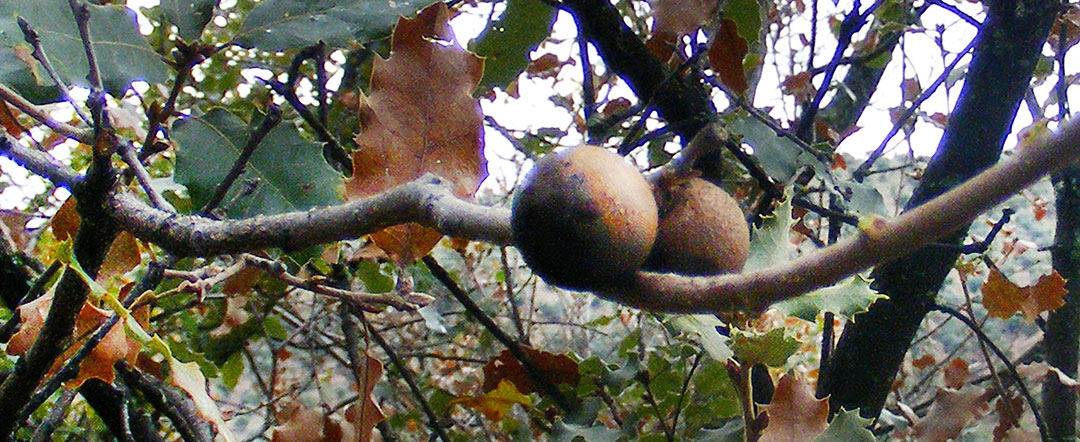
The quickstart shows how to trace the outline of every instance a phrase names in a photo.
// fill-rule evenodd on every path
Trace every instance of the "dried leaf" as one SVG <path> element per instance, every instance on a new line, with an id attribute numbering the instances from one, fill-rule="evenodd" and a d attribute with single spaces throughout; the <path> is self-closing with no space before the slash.
<path id="1" fill-rule="evenodd" d="M 265 276 L 265 272 L 257 267 L 249 265 L 245 265 L 242 269 L 224 280 L 221 289 L 222 293 L 228 295 L 245 295 Z"/>
<path id="2" fill-rule="evenodd" d="M 19 136 L 27 131 L 17 120 L 17 114 L 4 101 L 0 101 L 0 125 L 2 125 L 8 134 L 15 137 Z"/>
<path id="3" fill-rule="evenodd" d="M 137 341 L 127 336 L 122 326 L 116 326 L 111 328 L 102 340 L 80 364 L 78 377 L 66 382 L 65 388 L 78 388 L 86 379 L 95 378 L 111 384 L 115 378 L 113 367 L 117 361 L 124 360 L 133 365 L 141 348 Z M 8 344 L 7 353 L 13 355 L 20 355 L 28 351 L 36 340 L 53 301 L 53 294 L 50 293 L 19 307 L 20 321 L 20 330 L 13 335 Z M 74 333 L 77 340 L 66 349 L 62 357 L 58 358 L 49 372 L 54 372 L 81 347 L 84 342 L 111 316 L 110 312 L 98 308 L 87 302 L 83 306 L 76 318 Z M 133 312 L 139 322 L 146 323 L 149 315 L 148 305 Z"/>
<path id="4" fill-rule="evenodd" d="M 928 354 L 923 356 L 916 359 L 912 360 L 912 366 L 918 369 L 923 370 L 934 365 L 936 362 L 935 358 L 931 355 Z"/>
<path id="5" fill-rule="evenodd" d="M 720 28 L 707 52 L 711 67 L 719 74 L 722 84 L 734 94 L 743 94 L 749 87 L 743 67 L 743 60 L 748 52 L 748 46 L 746 40 L 739 35 L 736 22 L 725 17 L 721 22 Z"/>
<path id="6" fill-rule="evenodd" d="M 207 334 L 214 338 L 221 338 L 244 325 L 250 318 L 249 313 L 243 308 L 247 301 L 246 297 L 237 296 L 233 296 L 226 299 L 226 309 L 221 323 Z"/>
<path id="7" fill-rule="evenodd" d="M 812 81 L 812 75 L 808 72 L 802 72 L 785 78 L 781 85 L 784 93 L 794 96 L 798 102 L 803 102 L 808 100 L 816 93 Z"/>
<path id="8" fill-rule="evenodd" d="M 995 409 L 998 413 L 998 423 L 995 427 L 993 433 L 995 442 L 1006 440 L 1014 440 L 1007 434 L 1013 429 L 1019 427 L 1021 418 L 1024 411 L 1024 399 L 1017 394 L 1013 396 L 999 397 L 995 404 Z"/>
<path id="9" fill-rule="evenodd" d="M 479 101 L 471 96 L 482 75 L 484 61 L 459 46 L 448 23 L 448 11 L 444 3 L 438 3 L 420 12 L 414 19 L 400 19 L 392 37 L 390 58 L 374 60 L 370 94 L 360 105 L 361 133 L 356 137 L 357 149 L 353 151 L 353 176 L 345 182 L 347 199 L 355 199 L 375 194 L 417 178 L 426 173 L 433 173 L 454 182 L 454 193 L 463 197 L 471 196 L 487 174 L 483 150 L 483 124 Z M 442 236 L 431 230 L 414 225 L 403 225 L 372 235 L 372 240 L 399 264 L 404 265 L 426 254 Z"/>
<path id="10" fill-rule="evenodd" d="M 953 358 L 943 371 L 944 381 L 946 386 L 952 389 L 960 390 L 966 383 L 969 377 L 969 367 L 967 362 L 961 358 Z"/>
<path id="11" fill-rule="evenodd" d="M 507 349 L 483 366 L 484 378 L 483 391 L 491 391 L 504 381 L 508 381 L 514 384 L 518 390 L 526 394 L 537 391 L 536 386 L 526 373 L 524 367 Z M 522 348 L 532 361 L 547 378 L 551 382 L 555 384 L 568 384 L 572 386 L 576 386 L 580 377 L 577 364 L 574 360 L 564 354 L 556 354 L 534 349 L 523 345 Z"/>
<path id="12" fill-rule="evenodd" d="M 958 391 L 942 389 L 938 390 L 930 410 L 926 416 L 914 425 L 914 432 L 918 441 L 944 441 L 958 436 L 961 430 L 973 423 L 976 419 L 984 414 L 989 408 L 986 397 L 986 390 L 974 387 L 968 387 Z"/>
<path id="13" fill-rule="evenodd" d="M 78 230 L 81 219 L 78 214 L 74 197 L 69 197 L 57 210 L 50 222 L 50 226 L 53 232 L 54 237 L 59 241 L 64 241 L 75 236 Z"/>
<path id="14" fill-rule="evenodd" d="M 346 411 L 346 420 L 351 423 L 356 430 L 362 441 L 370 440 L 372 431 L 377 424 L 386 418 L 373 394 L 374 387 L 381 378 L 384 370 L 382 362 L 366 353 L 365 355 L 365 366 L 362 371 L 358 370 L 357 377 L 360 381 L 358 386 L 360 391 L 360 401 L 351 404 Z"/>
<path id="15" fill-rule="evenodd" d="M 829 407 L 827 399 L 817 399 L 814 394 L 813 388 L 809 380 L 785 374 L 779 381 L 771 403 L 764 408 L 768 416 L 768 426 L 762 431 L 759 442 L 806 441 L 813 440 L 828 427 Z"/>
<path id="16" fill-rule="evenodd" d="M 713 17 L 719 4 L 719 0 L 652 0 L 651 4 L 653 9 L 653 21 L 652 32 L 654 37 L 664 35 L 659 40 L 673 42 L 688 34 L 695 32 Z"/>
<path id="17" fill-rule="evenodd" d="M 141 250 L 137 239 L 129 232 L 123 231 L 114 239 L 106 255 L 95 280 L 100 283 L 107 281 L 112 277 L 122 275 L 130 271 L 141 264 Z"/>
<path id="18" fill-rule="evenodd" d="M 1009 281 L 996 269 L 992 268 L 988 277 L 981 290 L 983 295 L 982 303 L 992 317 L 1007 318 L 1020 311 L 1029 324 L 1042 312 L 1054 310 L 1064 305 L 1064 297 L 1067 293 L 1065 286 L 1065 280 L 1055 271 L 1048 275 L 1044 275 L 1039 278 L 1035 285 L 1027 287 L 1020 287 Z"/>
<path id="19" fill-rule="evenodd" d="M 278 425 L 273 428 L 271 442 L 320 442 L 324 440 L 325 421 L 326 415 L 320 408 L 304 406 L 296 402 L 289 402 L 279 408 L 275 415 Z"/>
<path id="20" fill-rule="evenodd" d="M 26 227 L 28 221 L 34 217 L 32 214 L 19 211 L 7 210 L 0 210 L 0 230 L 3 230 L 4 239 L 16 250 L 24 252 L 28 252 L 34 237 Z"/>

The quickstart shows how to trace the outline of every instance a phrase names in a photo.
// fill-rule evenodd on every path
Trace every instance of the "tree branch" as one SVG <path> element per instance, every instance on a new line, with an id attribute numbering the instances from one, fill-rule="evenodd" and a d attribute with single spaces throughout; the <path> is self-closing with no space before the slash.
<path id="1" fill-rule="evenodd" d="M 499 244 L 510 244 L 509 210 L 484 206 L 462 200 L 454 196 L 450 185 L 438 177 L 428 175 L 377 195 L 344 204 L 276 215 L 221 221 L 195 216 L 180 216 L 155 209 L 128 193 L 114 193 L 108 202 L 115 221 L 138 238 L 153 242 L 180 256 L 201 256 L 248 251 L 269 247 L 296 249 L 318 244 L 359 237 L 390 226 L 411 222 L 434 228 L 447 235 Z"/>

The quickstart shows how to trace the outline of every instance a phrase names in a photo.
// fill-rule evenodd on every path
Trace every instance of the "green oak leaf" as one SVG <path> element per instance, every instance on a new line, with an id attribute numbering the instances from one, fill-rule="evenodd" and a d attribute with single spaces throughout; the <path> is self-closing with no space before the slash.
<path id="1" fill-rule="evenodd" d="M 739 36 L 745 39 L 747 44 L 751 45 L 759 40 L 759 34 L 762 25 L 761 8 L 755 0 L 730 0 L 724 9 L 724 17 L 732 19 L 736 23 Z"/>
<path id="2" fill-rule="evenodd" d="M 779 302 L 771 306 L 787 316 L 792 316 L 813 322 L 819 312 L 826 311 L 852 318 L 857 314 L 866 311 L 870 305 L 879 299 L 888 298 L 873 290 L 870 286 L 870 281 L 860 275 L 856 274 L 832 286 L 819 289 L 804 295 Z"/>
<path id="3" fill-rule="evenodd" d="M 775 328 L 764 334 L 736 329 L 731 329 L 731 346 L 737 359 L 746 367 L 752 366 L 761 363 L 771 367 L 780 367 L 784 365 L 789 357 L 797 351 L 801 345 L 798 340 L 787 335 L 785 328 Z"/>
<path id="4" fill-rule="evenodd" d="M 830 179 L 829 165 L 820 160 L 813 154 L 805 150 L 793 141 L 785 137 L 778 136 L 774 130 L 756 118 L 746 115 L 738 114 L 731 119 L 730 130 L 734 133 L 741 134 L 744 142 L 753 147 L 754 151 L 754 157 L 769 176 L 781 182 L 785 183 L 792 179 L 800 167 L 809 166 L 813 169 L 817 177 L 824 179 Z"/>
<path id="5" fill-rule="evenodd" d="M 705 349 L 706 353 L 715 360 L 723 362 L 731 358 L 734 354 L 729 346 L 729 339 L 718 332 L 717 327 L 725 324 L 713 315 L 673 315 L 670 320 L 671 326 L 688 334 Z"/>
<path id="6" fill-rule="evenodd" d="M 205 26 L 209 23 L 213 15 L 214 9 L 219 0 L 161 0 L 160 7 L 165 20 L 176 27 L 180 37 L 187 41 L 194 41 L 199 39 Z"/>
<path id="7" fill-rule="evenodd" d="M 90 86 L 87 80 L 88 66 L 84 47 L 69 4 L 66 0 L 7 0 L 0 3 L 0 61 L 4 66 L 0 71 L 0 82 L 7 84 L 34 101 L 53 101 L 59 97 L 51 91 L 53 84 L 41 66 L 27 55 L 21 59 L 15 56 L 16 49 L 29 54 L 30 50 L 17 23 L 18 16 L 26 20 L 39 35 L 43 49 L 60 78 L 69 85 Z M 137 30 L 135 12 L 122 6 L 112 5 L 101 6 L 88 4 L 90 14 L 89 31 L 103 84 L 109 93 L 121 97 L 133 81 L 143 80 L 153 84 L 166 81 L 170 69 Z"/>
<path id="8" fill-rule="evenodd" d="M 508 0 L 506 9 L 497 21 L 492 22 L 473 43 L 470 49 L 478 55 L 485 57 L 484 74 L 476 90 L 479 94 L 496 87 L 507 88 L 530 63 L 529 55 L 550 33 L 558 10 L 539 0 Z"/>
<path id="9" fill-rule="evenodd" d="M 858 413 L 858 410 L 844 410 L 837 414 L 834 418 L 825 431 L 816 437 L 813 442 L 872 442 L 876 440 L 872 432 L 866 428 L 873 424 L 871 419 L 862 418 Z"/>
<path id="10" fill-rule="evenodd" d="M 340 203 L 341 177 L 323 159 L 321 145 L 301 137 L 296 127 L 288 123 L 283 123 L 274 128 L 255 150 L 243 173 L 223 200 L 223 204 L 229 205 L 228 217 L 243 218 L 261 214 L 272 214 Z M 209 199 L 244 147 L 253 129 L 238 116 L 224 109 L 216 108 L 203 115 L 184 118 L 174 123 L 171 134 L 178 147 L 177 154 L 175 181 L 187 187 L 194 207 L 201 208 Z M 257 183 L 254 191 L 240 197 L 230 205 L 230 201 L 242 193 L 250 182 Z"/>
<path id="11" fill-rule="evenodd" d="M 362 44 L 388 36 L 400 16 L 411 16 L 435 1 L 433 0 L 265 0 L 258 3 L 247 16 L 238 34 L 233 39 L 240 46 L 268 51 L 282 51 L 306 47 L 320 41 L 335 47 L 343 47 L 355 41 Z"/>
<path id="12" fill-rule="evenodd" d="M 792 207 L 790 202 L 792 193 L 790 188 L 785 190 L 786 200 L 774 210 L 772 215 L 763 219 L 761 227 L 754 229 L 750 246 L 748 258 L 743 271 L 745 273 L 775 266 L 789 261 L 795 256 L 796 248 L 790 241 L 790 232 L 795 221 L 791 217 Z"/>

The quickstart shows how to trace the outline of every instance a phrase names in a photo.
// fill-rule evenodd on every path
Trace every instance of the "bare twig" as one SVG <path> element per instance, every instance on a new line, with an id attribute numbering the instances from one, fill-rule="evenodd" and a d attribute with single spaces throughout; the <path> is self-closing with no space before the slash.
<path id="1" fill-rule="evenodd" d="M 1006 366 L 1006 368 L 1015 381 L 1021 393 L 1026 399 L 1038 426 L 1042 440 L 1050 440 L 1045 423 L 1044 423 L 1038 410 L 1039 408 L 1010 359 L 992 342 L 975 322 L 954 309 L 943 305 L 935 305 L 933 309 L 946 314 L 959 320 L 965 324 L 972 332 L 976 334 L 980 342 L 984 344 L 992 350 L 995 354 Z"/>
<path id="2" fill-rule="evenodd" d="M 154 207 L 169 212 L 175 212 L 175 210 L 151 185 L 151 178 L 148 173 L 139 160 L 134 148 L 128 140 L 122 140 L 118 139 L 116 144 L 121 157 L 133 173 L 143 190 Z"/>
<path id="3" fill-rule="evenodd" d="M 973 50 L 978 39 L 973 39 L 961 52 L 957 53 L 954 59 L 944 70 L 914 101 L 897 120 L 880 144 L 856 170 L 852 172 L 852 176 L 857 180 L 861 182 L 874 162 L 882 156 L 888 143 L 908 121 L 920 107 L 922 103 L 930 97 L 940 85 L 944 83 L 952 71 L 958 64 L 960 60 L 964 59 L 969 52 Z"/>
<path id="4" fill-rule="evenodd" d="M 88 122 L 90 121 L 89 117 L 85 115 L 81 108 L 72 98 L 68 92 L 67 86 L 63 80 L 57 73 L 50 62 L 46 53 L 43 51 L 38 33 L 33 28 L 24 18 L 18 17 L 17 22 L 24 36 L 24 40 L 33 48 L 32 56 L 39 62 L 55 84 L 60 95 L 65 101 L 72 105 L 74 111 L 83 121 Z"/>
<path id="5" fill-rule="evenodd" d="M 445 442 L 449 442 L 451 440 L 439 423 L 437 416 L 413 377 L 411 373 L 393 349 L 378 332 L 365 321 L 364 324 L 368 333 L 385 352 L 399 373 L 406 382 L 423 411 L 428 418 L 429 424 L 439 438 Z M 354 315 L 363 320 L 363 312 L 352 311 Z"/>
<path id="6" fill-rule="evenodd" d="M 88 145 L 93 137 L 89 131 L 77 128 L 66 123 L 58 121 L 52 118 L 46 110 L 32 103 L 4 84 L 0 84 L 0 99 L 12 105 L 16 108 L 58 133 L 68 138 L 74 139 Z"/>
<path id="7" fill-rule="evenodd" d="M 435 278 L 440 281 L 474 318 L 500 342 L 505 346 L 512 356 L 520 362 L 528 378 L 547 396 L 565 412 L 569 413 L 577 409 L 578 404 L 571 402 L 547 377 L 520 345 L 502 330 L 468 295 L 436 260 L 429 255 L 421 259 Z"/>
<path id="8" fill-rule="evenodd" d="M 205 215 L 209 214 L 218 207 L 237 178 L 243 173 L 247 163 L 257 147 L 268 133 L 281 122 L 281 112 L 278 106 L 271 104 L 265 117 L 259 126 L 249 137 L 245 145 L 232 166 L 215 189 L 211 197 L 198 213 Z"/>
<path id="9" fill-rule="evenodd" d="M 262 80 L 286 100 L 312 129 L 324 144 L 324 153 L 328 160 L 332 161 L 335 168 L 346 174 L 352 174 L 352 162 L 351 158 L 336 138 L 300 100 L 296 93 L 290 86 L 274 79 Z"/>
<path id="10" fill-rule="evenodd" d="M 406 300 L 395 293 L 381 294 L 371 294 L 337 288 L 326 284 L 324 278 L 311 278 L 305 279 L 297 277 L 287 272 L 283 263 L 249 254 L 243 256 L 244 261 L 267 272 L 281 281 L 293 286 L 331 297 L 337 298 L 365 311 L 376 312 L 382 311 L 384 306 L 388 305 L 404 311 L 412 311 L 434 300 L 430 296 L 417 293 L 412 293 Z"/>

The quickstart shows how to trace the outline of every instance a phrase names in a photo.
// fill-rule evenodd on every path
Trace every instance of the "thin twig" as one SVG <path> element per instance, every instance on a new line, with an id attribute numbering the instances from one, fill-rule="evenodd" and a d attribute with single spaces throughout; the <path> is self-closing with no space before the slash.
<path id="1" fill-rule="evenodd" d="M 337 169 L 346 174 L 352 174 L 352 160 L 340 143 L 308 108 L 300 101 L 298 96 L 292 88 L 274 79 L 261 80 L 267 84 L 277 93 L 286 99 L 286 100 L 312 129 L 324 144 L 324 153 Z"/>
<path id="2" fill-rule="evenodd" d="M 983 343 L 992 350 L 995 354 L 1006 366 L 1007 371 L 1014 378 L 1021 393 L 1025 398 L 1038 426 L 1042 440 L 1050 440 L 1048 434 L 1046 426 L 1041 417 L 1036 403 L 1015 367 L 1005 354 L 991 341 L 976 323 L 956 310 L 944 305 L 935 304 L 932 309 L 946 314 L 959 320 L 965 324 L 972 332 L 976 334 L 980 342 Z"/>
<path id="3" fill-rule="evenodd" d="M 856 170 L 852 172 L 853 178 L 860 182 L 866 175 L 869 169 L 883 154 L 888 143 L 908 121 L 920 107 L 922 103 L 928 99 L 936 90 L 939 86 L 945 82 L 952 71 L 965 56 L 969 52 L 973 50 L 978 39 L 973 39 L 961 52 L 957 53 L 955 58 L 944 70 L 914 101 L 897 120 L 880 144 Z"/>
<path id="4" fill-rule="evenodd" d="M 694 374 L 700 363 L 705 353 L 700 352 L 695 355 L 695 357 L 689 372 L 684 380 L 684 384 L 682 388 L 673 414 L 671 427 L 674 433 L 677 429 L 678 422 L 683 403 L 689 390 L 689 386 Z"/>
<path id="5" fill-rule="evenodd" d="M 58 92 L 65 101 L 72 105 L 74 111 L 84 122 L 89 122 L 90 118 L 83 112 L 81 108 L 72 98 L 68 92 L 67 86 L 63 80 L 54 69 L 48 58 L 47 54 L 43 51 L 38 33 L 33 28 L 24 18 L 18 16 L 17 21 L 24 36 L 24 40 L 33 48 L 32 56 L 39 62 L 55 84 Z"/>
<path id="6" fill-rule="evenodd" d="M 389 305 L 403 311 L 413 311 L 434 300 L 430 296 L 417 293 L 412 293 L 407 300 L 400 297 L 395 293 L 379 294 L 365 293 L 342 289 L 325 284 L 324 278 L 315 277 L 306 279 L 300 278 L 288 273 L 284 265 L 280 262 L 245 253 L 242 258 L 249 264 L 265 271 L 279 280 L 295 287 L 303 289 L 342 300 L 362 310 L 370 312 L 378 312 L 383 310 L 383 306 Z"/>
<path id="7" fill-rule="evenodd" d="M 353 315 L 360 319 L 363 323 L 368 333 L 383 350 L 387 355 L 412 392 L 415 398 L 420 405 L 422 410 L 429 420 L 429 425 L 440 439 L 445 442 L 450 442 L 450 439 L 438 421 L 438 418 L 434 411 L 413 377 L 412 373 L 405 367 L 405 365 L 393 349 L 386 341 L 365 319 L 362 312 L 356 311 L 352 311 Z"/>
<path id="8" fill-rule="evenodd" d="M 139 160 L 134 148 L 128 140 L 121 140 L 117 139 L 117 147 L 121 157 L 131 170 L 153 206 L 164 211 L 172 212 L 176 211 L 171 204 L 162 197 L 151 185 L 151 178 L 148 173 Z"/>
<path id="9" fill-rule="evenodd" d="M 530 380 L 547 396 L 565 412 L 569 413 L 577 409 L 578 405 L 572 402 L 545 376 L 543 372 L 522 348 L 519 343 L 510 338 L 468 295 L 436 260 L 430 256 L 425 256 L 422 260 L 436 279 L 440 281 L 474 318 L 500 342 L 504 345 L 514 358 L 520 362 Z"/>
<path id="10" fill-rule="evenodd" d="M 166 145 L 159 146 L 155 141 L 162 123 L 172 116 L 175 112 L 175 106 L 181 92 L 194 67 L 217 52 L 221 48 L 210 46 L 205 46 L 197 42 L 189 45 L 181 41 L 177 41 L 174 56 L 174 65 L 176 69 L 176 75 L 168 97 L 163 107 L 154 112 L 149 112 L 148 130 L 138 157 L 140 161 L 144 161 L 152 155 L 164 149 Z"/>
<path id="11" fill-rule="evenodd" d="M 89 131 L 77 128 L 66 123 L 53 119 L 45 109 L 32 103 L 4 84 L 0 83 L 0 99 L 12 105 L 20 111 L 53 130 L 53 131 L 66 137 L 87 144 L 91 142 L 93 136 Z"/>

